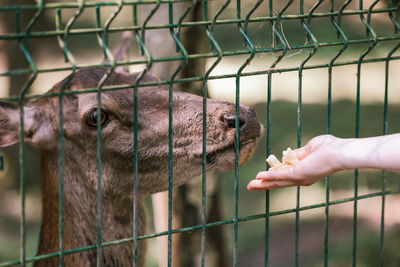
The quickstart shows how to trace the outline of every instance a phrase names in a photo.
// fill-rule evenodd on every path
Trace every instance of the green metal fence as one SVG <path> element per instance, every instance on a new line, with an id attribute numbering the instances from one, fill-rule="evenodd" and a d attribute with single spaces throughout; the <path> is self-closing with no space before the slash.
<path id="1" fill-rule="evenodd" d="M 335 76 L 337 69 L 348 66 L 356 67 L 355 77 L 347 82 L 355 86 L 354 111 L 342 118 L 335 117 L 336 121 L 352 119 L 353 138 L 378 133 L 362 131 L 363 82 L 362 77 L 364 66 L 381 62 L 384 73 L 383 98 L 379 100 L 382 114 L 380 135 L 389 133 L 388 124 L 394 129 L 398 129 L 398 119 L 390 120 L 391 112 L 395 114 L 391 105 L 390 92 L 399 90 L 398 69 L 391 67 L 392 63 L 400 59 L 400 24 L 399 20 L 400 4 L 396 1 L 322 1 L 241 1 L 151 0 L 139 1 L 46 1 L 38 0 L 20 4 L 0 3 L 1 23 L 9 25 L 0 35 L 0 42 L 16 45 L 26 64 L 14 68 L 11 63 L 0 71 L 0 77 L 10 79 L 23 76 L 24 82 L 21 88 L 14 88 L 9 96 L 3 96 L 0 100 L 17 102 L 23 113 L 23 102 L 45 96 L 55 96 L 60 98 L 60 127 L 63 127 L 62 95 L 96 92 L 98 96 L 98 114 L 100 114 L 100 93 L 109 90 L 135 88 L 135 100 L 138 86 L 163 85 L 168 86 L 171 100 L 174 88 L 181 84 L 193 83 L 199 85 L 204 96 L 203 109 L 206 110 L 209 81 L 234 79 L 234 95 L 237 117 L 243 93 L 241 80 L 250 77 L 265 77 L 265 92 L 264 113 L 258 115 L 264 123 L 266 130 L 266 141 L 261 143 L 264 155 L 255 154 L 262 160 L 274 150 L 285 149 L 274 144 L 275 114 L 274 94 L 279 94 L 279 85 L 272 84 L 278 76 L 290 73 L 297 73 L 297 87 L 289 93 L 296 96 L 295 127 L 287 127 L 286 131 L 296 131 L 296 144 L 299 148 L 309 136 L 304 137 L 304 92 L 305 88 L 303 76 L 310 70 L 324 70 L 328 83 L 320 84 L 316 78 L 317 86 L 327 94 L 322 103 L 326 120 L 319 134 L 327 133 L 338 134 L 332 127 L 335 85 L 342 78 Z M 230 176 L 234 176 L 234 187 L 230 189 L 233 199 L 233 217 L 214 222 L 207 222 L 207 202 L 205 152 L 203 158 L 201 224 L 177 229 L 172 228 L 172 187 L 173 171 L 172 101 L 169 103 L 169 220 L 168 231 L 138 236 L 135 223 L 133 237 L 104 243 L 101 234 L 101 145 L 100 123 L 98 127 L 97 144 L 98 197 L 97 210 L 97 244 L 70 250 L 64 250 L 63 213 L 64 199 L 60 196 L 60 251 L 45 255 L 33 256 L 27 255 L 26 224 L 26 165 L 22 115 L 20 121 L 19 170 L 20 178 L 20 258 L 15 260 L 9 259 L 0 262 L 0 266 L 26 265 L 39 259 L 57 256 L 63 266 L 64 255 L 96 249 L 99 267 L 102 248 L 122 243 L 168 235 L 168 264 L 172 265 L 172 234 L 201 231 L 201 266 L 207 266 L 206 243 L 206 232 L 208 228 L 233 224 L 231 255 L 232 265 L 237 266 L 240 261 L 238 246 L 241 241 L 238 233 L 243 222 L 263 220 L 265 227 L 264 266 L 270 266 L 270 234 L 270 219 L 289 214 L 294 214 L 294 266 L 301 265 L 301 212 L 323 208 L 324 231 L 322 259 L 317 266 L 328 266 L 330 254 L 330 213 L 331 207 L 345 203 L 353 203 L 352 254 L 352 265 L 357 266 L 357 255 L 360 245 L 358 241 L 358 204 L 363 199 L 381 198 L 379 255 L 379 263 L 382 267 L 385 262 L 385 204 L 386 196 L 400 193 L 398 184 L 389 190 L 386 186 L 386 171 L 381 172 L 381 189 L 360 194 L 358 190 L 361 178 L 358 170 L 354 170 L 352 191 L 353 195 L 332 200 L 330 193 L 332 178 L 327 177 L 324 183 L 325 200 L 302 205 L 301 199 L 303 195 L 300 186 L 296 191 L 296 205 L 290 208 L 270 210 L 274 198 L 273 192 L 265 192 L 265 212 L 240 216 L 239 207 L 243 197 L 239 200 L 240 180 L 247 179 L 249 174 L 240 174 L 238 157 L 239 150 L 236 146 L 235 170 Z M 73 73 L 81 69 L 95 68 L 100 66 L 111 66 L 110 70 L 97 87 L 54 93 L 40 93 L 30 90 L 39 76 L 44 74 Z M 133 31 L 141 57 L 124 61 L 114 61 L 110 47 L 111 37 L 124 31 Z M 39 66 L 36 61 L 37 55 L 32 55 L 32 42 L 48 39 L 57 40 L 59 50 L 69 65 L 49 66 Z M 80 63 L 73 51 L 76 37 L 91 36 L 98 44 L 108 62 L 99 64 Z M 155 58 L 144 40 L 158 29 L 167 29 L 176 46 L 177 53 Z M 145 66 L 136 83 L 111 87 L 103 85 L 116 66 L 140 66 Z M 181 40 L 182 31 L 191 28 L 199 29 L 208 42 L 207 51 L 195 52 L 187 51 Z M 141 82 L 143 75 L 152 69 L 153 63 L 180 62 L 169 78 L 156 82 Z M 195 62 L 200 59 L 209 60 L 209 66 L 201 76 L 185 77 L 177 76 L 189 61 Z M 238 57 L 241 61 L 234 72 L 216 73 L 215 70 L 223 60 Z M 60 192 L 63 192 L 64 180 L 63 135 L 62 130 L 59 137 L 59 148 Z M 168 7 L 168 24 L 151 23 L 151 19 L 161 7 Z M 134 191 L 137 191 L 136 178 L 138 174 L 137 151 L 137 123 L 134 127 Z M 202 19 L 189 19 L 189 14 L 194 11 L 195 5 L 202 5 Z M 123 9 L 129 14 L 129 20 L 114 24 Z M 265 64 L 255 70 L 249 68 L 257 58 L 265 59 Z M 203 150 L 206 150 L 206 115 L 203 111 Z M 181 15 L 174 13 L 176 5 L 187 3 Z M 151 11 L 139 22 L 143 6 L 149 7 Z M 239 141 L 239 120 L 236 120 L 236 129 L 235 141 Z M 79 21 L 85 13 L 90 13 L 92 18 L 87 21 Z M 139 112 L 135 109 L 133 113 L 136 119 Z M 389 80 L 397 78 L 395 86 Z M 9 60 L 13 61 L 13 54 L 8 54 Z M 307 123 L 314 120 L 308 117 Z"/>

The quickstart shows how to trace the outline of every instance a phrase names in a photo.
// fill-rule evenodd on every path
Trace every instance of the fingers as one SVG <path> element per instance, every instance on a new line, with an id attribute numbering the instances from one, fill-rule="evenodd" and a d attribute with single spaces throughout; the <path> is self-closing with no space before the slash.
<path id="1" fill-rule="evenodd" d="M 298 185 L 299 181 L 291 175 L 290 169 L 294 166 L 292 166 L 285 169 L 276 170 L 268 171 L 264 171 L 260 172 L 256 175 L 256 179 L 251 181 L 250 182 L 247 187 L 248 190 L 263 190 L 268 189 L 285 187 Z"/>
<path id="2" fill-rule="evenodd" d="M 326 177 L 323 175 L 306 172 L 303 171 L 303 164 L 299 163 L 298 165 L 293 165 L 283 169 L 274 170 L 270 171 L 264 171 L 260 172 L 256 175 L 256 179 L 250 182 L 248 186 L 248 190 L 257 190 L 277 188 L 292 186 L 306 186 L 310 185 L 314 183 L 321 178 Z"/>
<path id="3" fill-rule="evenodd" d="M 281 169 L 265 171 L 260 172 L 256 175 L 256 179 L 259 180 L 267 180 L 271 181 L 282 180 L 288 180 L 293 181 L 298 179 L 296 175 L 295 177 L 296 169 L 298 169 L 298 166 L 294 165 Z"/>
<path id="4" fill-rule="evenodd" d="M 249 190 L 264 190 L 276 188 L 279 188 L 293 186 L 297 185 L 292 181 L 282 180 L 268 181 L 270 180 L 253 180 L 248 183 L 247 188 Z"/>
<path id="5" fill-rule="evenodd" d="M 256 176 L 257 181 L 258 180 L 265 179 L 270 179 L 275 177 L 272 174 L 271 176 L 271 172 L 272 172 L 274 171 L 263 171 L 259 172 Z"/>

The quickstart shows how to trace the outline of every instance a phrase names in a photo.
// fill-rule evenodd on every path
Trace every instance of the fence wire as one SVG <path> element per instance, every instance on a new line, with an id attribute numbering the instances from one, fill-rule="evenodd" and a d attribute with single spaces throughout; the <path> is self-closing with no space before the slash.
<path id="1" fill-rule="evenodd" d="M 296 142 L 297 148 L 303 144 L 303 119 L 304 71 L 323 69 L 328 71 L 328 83 L 319 87 L 327 88 L 325 133 L 332 133 L 332 108 L 335 80 L 333 76 L 335 68 L 346 66 L 357 66 L 356 79 L 354 137 L 360 137 L 362 90 L 361 78 L 366 64 L 384 62 L 383 123 L 381 134 L 388 134 L 390 74 L 398 76 L 395 69 L 390 69 L 390 63 L 400 59 L 400 25 L 399 21 L 400 3 L 396 1 L 351 1 L 293 1 L 230 1 L 163 0 L 135 1 L 124 0 L 114 1 L 49 1 L 37 0 L 26 4 L 0 3 L 1 24 L 15 24 L 0 32 L 0 42 L 16 44 L 26 63 L 24 67 L 7 67 L 0 69 L 0 77 L 10 79 L 17 77 L 26 77 L 23 86 L 7 96 L 3 94 L 2 101 L 12 101 L 18 103 L 20 114 L 19 172 L 20 176 L 20 259 L 1 261 L 0 266 L 27 265 L 38 260 L 59 256 L 60 266 L 64 265 L 64 255 L 97 249 L 97 265 L 102 266 L 101 256 L 103 248 L 133 241 L 134 265 L 137 261 L 137 241 L 168 235 L 168 266 L 172 266 L 172 235 L 196 231 L 201 231 L 201 266 L 207 266 L 206 243 L 206 232 L 208 228 L 224 225 L 233 225 L 231 263 L 236 267 L 240 259 L 237 246 L 241 242 L 238 234 L 242 221 L 265 220 L 264 266 L 270 266 L 270 218 L 290 214 L 295 215 L 294 265 L 299 267 L 302 248 L 299 239 L 302 212 L 324 207 L 324 218 L 323 265 L 328 267 L 329 251 L 330 207 L 345 203 L 353 203 L 352 265 L 357 267 L 358 235 L 358 200 L 381 197 L 380 250 L 379 265 L 384 266 L 385 220 L 385 201 L 387 195 L 400 193 L 400 188 L 386 189 L 386 171 L 381 172 L 381 191 L 360 194 L 358 189 L 360 177 L 358 169 L 354 171 L 353 196 L 331 200 L 331 177 L 325 178 L 325 197 L 323 202 L 301 205 L 302 189 L 298 187 L 296 193 L 296 206 L 288 209 L 271 211 L 272 194 L 268 190 L 265 194 L 265 212 L 246 216 L 239 216 L 239 145 L 235 149 L 235 160 L 233 198 L 233 218 L 212 222 L 207 222 L 206 153 L 203 153 L 202 173 L 201 224 L 174 229 L 172 225 L 173 145 L 173 91 L 178 85 L 199 82 L 203 99 L 203 151 L 206 151 L 206 112 L 210 81 L 234 79 L 235 118 L 239 118 L 241 99 L 244 93 L 242 79 L 265 75 L 266 113 L 262 114 L 266 128 L 265 157 L 271 154 L 274 127 L 271 123 L 274 88 L 273 83 L 277 75 L 287 73 L 297 73 Z M 27 256 L 26 209 L 26 167 L 24 140 L 24 102 L 43 97 L 58 97 L 60 130 L 64 128 L 63 113 L 63 97 L 67 95 L 87 94 L 97 92 L 97 244 L 70 249 L 64 248 L 64 133 L 60 131 L 58 144 L 59 154 L 59 231 L 60 249 L 56 252 L 34 256 Z M 104 242 L 102 236 L 101 205 L 102 149 L 101 128 L 101 92 L 134 88 L 134 120 L 133 186 L 132 190 L 137 196 L 138 156 L 137 92 L 138 87 L 165 85 L 169 90 L 169 130 L 168 145 L 169 151 L 168 230 L 138 236 L 137 225 L 137 199 L 134 198 L 134 215 L 133 236 L 124 239 Z M 33 42 L 55 38 L 67 64 L 39 66 L 31 49 Z M 112 37 L 126 31 L 133 32 L 141 56 L 133 59 L 115 60 L 110 47 Z M 105 59 L 102 63 L 81 63 L 74 51 L 76 39 L 87 35 L 95 37 Z M 78 70 L 111 67 L 96 87 L 63 91 L 65 87 Z M 147 47 L 148 37 L 163 29 L 168 30 L 176 48 L 176 53 L 160 56 L 153 56 L 153 51 Z M 115 69 L 122 66 L 143 66 L 135 84 L 110 86 L 104 84 Z M 30 89 L 40 75 L 65 73 L 71 73 L 58 92 L 37 92 Z M 200 29 L 208 43 L 208 48 L 199 52 L 188 51 L 182 40 L 183 32 L 192 28 Z M 153 64 L 179 62 L 168 78 L 157 81 L 141 81 L 145 74 L 152 71 Z M 185 77 L 179 75 L 188 62 L 205 59 L 211 62 L 202 75 Z M 234 72 L 217 73 L 215 70 L 223 60 L 240 56 L 241 63 Z M 230 47 L 221 35 L 225 27 L 234 26 L 233 31 L 224 34 L 235 36 L 240 39 L 241 47 Z M 320 39 L 320 32 L 315 33 L 316 26 L 323 18 L 331 24 L 325 31 L 334 33 Z M 386 17 L 385 28 L 391 27 L 391 33 L 386 29 L 382 34 L 374 28 L 374 16 Z M 167 7 L 168 12 L 167 23 L 156 23 L 152 21 L 161 7 Z M 300 26 L 301 41 L 290 37 L 287 27 L 295 22 Z M 255 70 L 247 68 L 258 57 L 270 59 L 263 67 Z M 345 55 L 349 49 L 359 46 L 365 48 L 356 59 Z M 323 49 L 332 49 L 327 61 L 313 60 Z M 357 16 L 360 22 L 355 26 L 357 34 L 349 34 L 349 22 L 343 23 L 347 19 L 354 21 Z M 199 19 L 188 19 L 189 15 L 198 5 L 203 11 Z M 235 141 L 239 144 L 239 119 L 235 119 Z M 299 54 L 301 59 L 293 65 L 283 63 Z M 188 4 L 181 14 L 176 14 L 175 7 L 182 4 Z M 81 19 L 91 13 L 94 23 L 90 24 Z M 129 13 L 129 19 L 119 23 L 113 21 Z M 45 17 L 54 24 L 39 25 Z M 142 7 L 150 7 L 150 12 L 144 13 Z M 21 18 L 30 13 L 30 19 Z M 261 34 L 266 42 L 259 41 Z M 376 47 L 383 47 L 375 54 Z M 122 15 L 121 10 L 130 9 Z M 13 23 L 5 19 L 13 18 Z M 14 55 L 8 55 L 11 61 Z"/>

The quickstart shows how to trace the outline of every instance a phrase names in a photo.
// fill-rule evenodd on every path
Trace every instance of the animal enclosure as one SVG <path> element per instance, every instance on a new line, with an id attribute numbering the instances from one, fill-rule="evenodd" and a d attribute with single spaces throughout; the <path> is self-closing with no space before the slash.
<path id="1" fill-rule="evenodd" d="M 134 102 L 141 87 L 160 86 L 168 89 L 168 175 L 167 228 L 159 232 L 150 224 L 145 234 L 137 234 L 135 214 L 132 237 L 108 241 L 102 240 L 101 186 L 97 187 L 96 243 L 64 250 L 64 197 L 56 199 L 59 210 L 59 250 L 36 256 L 40 218 L 40 186 L 38 171 L 39 161 L 37 152 L 24 144 L 24 116 L 19 117 L 20 144 L 0 150 L 4 156 L 4 169 L 0 174 L 0 203 L 4 203 L 0 211 L 0 266 L 29 265 L 38 260 L 57 257 L 62 267 L 67 256 L 94 250 L 100 267 L 102 251 L 121 244 L 132 243 L 133 265 L 138 260 L 137 240 L 148 240 L 147 266 L 157 266 L 158 250 L 155 242 L 166 236 L 166 265 L 172 266 L 395 266 L 399 264 L 400 221 L 399 212 L 400 174 L 387 171 L 357 170 L 335 174 L 312 186 L 259 192 L 246 192 L 246 184 L 259 171 L 268 169 L 265 159 L 271 154 L 277 154 L 289 147 L 300 147 L 314 136 L 327 133 L 340 137 L 355 138 L 400 132 L 400 2 L 395 0 L 357 1 L 310 0 L 290 1 L 257 0 L 247 1 L 216 0 L 210 1 L 166 0 L 72 1 L 10 1 L 0 2 L 0 100 L 16 104 L 23 115 L 23 104 L 33 100 L 49 97 L 59 102 L 58 123 L 63 128 L 63 96 L 94 94 L 99 97 L 107 92 L 132 89 Z M 235 131 L 235 142 L 239 143 L 240 108 L 242 104 L 253 106 L 266 131 L 252 159 L 239 167 L 239 146 L 235 147 L 235 166 L 233 171 L 216 174 L 207 174 L 206 111 L 211 107 L 207 97 L 234 103 L 236 119 L 231 122 Z M 174 174 L 173 95 L 179 90 L 203 96 L 201 121 L 203 126 L 201 176 L 184 186 L 185 192 L 173 189 Z M 53 85 L 66 77 L 72 80 L 78 71 L 99 68 L 110 68 L 96 86 L 48 92 Z M 122 69 L 139 73 L 136 82 L 114 85 L 106 84 L 112 73 Z M 59 191 L 64 191 L 64 143 L 69 135 L 60 131 L 58 146 Z M 128 55 L 123 59 L 116 59 L 111 51 L 121 43 L 126 32 L 133 34 Z M 103 146 L 101 128 L 96 126 L 96 156 L 97 184 L 101 185 L 102 160 L 100 151 Z M 137 196 L 138 156 L 138 140 L 134 139 L 132 158 L 132 191 Z M 137 138 L 140 125 L 134 123 L 131 136 Z M 97 111 L 93 124 L 100 125 L 102 113 Z M 185 253 L 190 254 L 190 264 L 179 258 Z M 154 74 L 160 80 L 145 80 L 148 73 Z M 173 218 L 186 217 L 176 228 Z M 136 104 L 131 111 L 133 118 L 139 116 Z M 190 196 L 175 198 L 183 192 Z M 151 202 L 147 199 L 147 207 L 152 211 Z"/>

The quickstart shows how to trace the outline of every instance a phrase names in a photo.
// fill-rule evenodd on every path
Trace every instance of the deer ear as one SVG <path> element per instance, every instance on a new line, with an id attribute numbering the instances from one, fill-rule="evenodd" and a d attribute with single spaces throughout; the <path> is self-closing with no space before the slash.
<path id="1" fill-rule="evenodd" d="M 38 148 L 44 148 L 42 149 L 51 148 L 54 144 L 50 141 L 54 140 L 54 131 L 47 120 L 41 120 L 40 117 L 47 115 L 39 110 L 41 109 L 35 104 L 29 105 L 24 106 L 24 141 Z M 0 147 L 6 147 L 14 144 L 20 141 L 20 110 L 18 106 L 10 103 L 0 101 Z"/>
<path id="2" fill-rule="evenodd" d="M 9 103 L 4 102 L 0 102 L 0 147 L 4 147 L 9 146 L 18 142 L 19 140 L 19 110 L 17 106 Z"/>

